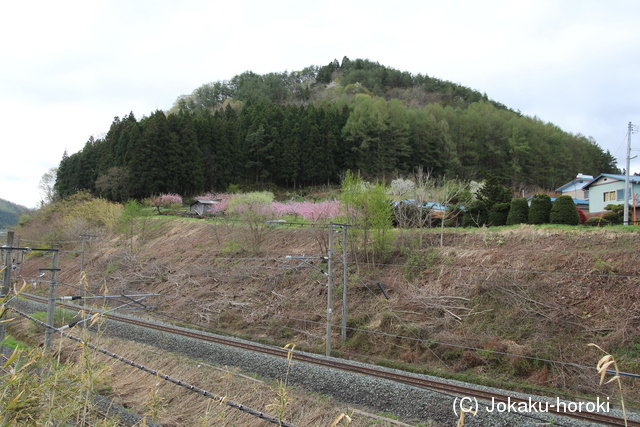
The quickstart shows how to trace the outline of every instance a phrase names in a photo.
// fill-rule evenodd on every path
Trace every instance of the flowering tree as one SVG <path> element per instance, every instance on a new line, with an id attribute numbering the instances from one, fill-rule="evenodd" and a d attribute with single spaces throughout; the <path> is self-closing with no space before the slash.
<path id="1" fill-rule="evenodd" d="M 312 202 L 279 202 L 273 201 L 274 195 L 269 192 L 256 192 L 244 194 L 236 194 L 220 193 L 216 194 L 210 193 L 195 197 L 196 200 L 216 200 L 215 210 L 228 210 L 239 215 L 245 213 L 249 210 L 259 214 L 264 217 L 268 216 L 273 219 L 287 216 L 300 217 L 313 223 L 323 220 L 327 220 L 336 217 L 340 214 L 341 203 L 337 200 L 328 200 L 316 203 Z"/>
<path id="2" fill-rule="evenodd" d="M 210 210 L 222 212 L 226 211 L 228 207 L 230 199 L 235 196 L 234 194 L 222 193 L 207 193 L 200 196 L 196 196 L 195 199 L 200 201 L 205 200 L 214 200 L 219 202 Z"/>
<path id="3" fill-rule="evenodd" d="M 287 202 L 289 203 L 274 202 L 271 204 L 271 208 L 274 214 L 281 217 L 286 215 L 299 216 L 314 223 L 320 220 L 333 218 L 339 214 L 340 208 L 340 202 L 336 200 L 331 200 L 318 203 L 308 202 Z"/>

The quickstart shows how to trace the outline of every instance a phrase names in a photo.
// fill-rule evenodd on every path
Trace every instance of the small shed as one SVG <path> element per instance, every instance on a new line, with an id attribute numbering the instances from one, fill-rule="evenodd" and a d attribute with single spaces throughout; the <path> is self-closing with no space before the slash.
<path id="1" fill-rule="evenodd" d="M 199 215 L 203 215 L 209 211 L 215 210 L 215 205 L 221 201 L 219 200 L 198 200 L 190 204 L 189 208 L 189 212 L 196 213 Z"/>

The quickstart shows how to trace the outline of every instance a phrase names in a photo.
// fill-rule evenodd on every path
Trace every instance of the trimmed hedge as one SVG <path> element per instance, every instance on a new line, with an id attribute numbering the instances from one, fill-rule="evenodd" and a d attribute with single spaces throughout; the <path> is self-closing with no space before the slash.
<path id="1" fill-rule="evenodd" d="M 526 198 L 518 198 L 512 200 L 510 209 L 507 218 L 506 225 L 524 224 L 528 222 L 529 211 L 529 207 Z"/>
<path id="2" fill-rule="evenodd" d="M 550 224 L 557 224 L 576 225 L 580 224 L 580 218 L 575 204 L 572 197 L 565 195 L 557 197 L 550 212 Z"/>
<path id="3" fill-rule="evenodd" d="M 531 205 L 529 210 L 528 223 L 531 224 L 546 224 L 549 222 L 550 214 L 553 204 L 549 195 L 542 193 L 534 195 L 531 201 Z"/>
<path id="4" fill-rule="evenodd" d="M 488 219 L 488 225 L 493 226 L 502 226 L 506 225 L 506 223 L 511 204 L 509 203 L 499 203 L 494 205 L 492 210 L 489 214 Z"/>

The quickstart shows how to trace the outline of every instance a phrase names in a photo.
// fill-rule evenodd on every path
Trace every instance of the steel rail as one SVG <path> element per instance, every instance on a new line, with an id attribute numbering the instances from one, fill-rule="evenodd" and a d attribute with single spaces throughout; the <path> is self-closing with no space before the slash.
<path id="1" fill-rule="evenodd" d="M 292 360 L 344 371 L 359 374 L 385 379 L 421 388 L 494 402 L 507 404 L 512 403 L 536 404 L 540 407 L 545 407 L 545 402 L 479 389 L 411 375 L 357 365 L 346 361 L 332 360 L 301 353 L 294 353 Z M 221 345 L 228 346 L 278 357 L 287 358 L 289 352 L 284 349 L 230 339 L 201 332 L 182 329 L 109 313 L 105 316 L 110 320 L 145 328 L 165 332 Z M 588 422 L 596 422 L 606 426 L 633 427 L 640 427 L 640 421 L 630 420 L 626 421 L 622 418 L 601 413 L 586 411 L 571 411 L 561 410 L 553 405 L 548 405 L 548 409 L 545 413 L 576 419 Z M 47 298 L 22 294 L 25 298 L 44 303 L 48 302 Z M 73 311 L 81 311 L 82 307 L 70 304 L 58 304 Z M 100 313 L 100 311 L 85 309 L 86 312 Z"/>

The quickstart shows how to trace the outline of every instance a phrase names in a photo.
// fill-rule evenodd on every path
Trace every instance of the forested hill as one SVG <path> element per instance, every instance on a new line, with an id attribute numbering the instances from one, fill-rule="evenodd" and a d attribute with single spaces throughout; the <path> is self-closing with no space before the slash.
<path id="1" fill-rule="evenodd" d="M 31 210 L 25 207 L 0 198 L 0 229 L 16 226 L 21 215 L 31 212 Z"/>
<path id="2" fill-rule="evenodd" d="M 61 158 L 55 189 L 64 197 L 82 189 L 115 200 L 141 198 L 160 193 L 177 193 L 189 197 L 207 191 L 226 190 L 229 185 L 268 184 L 290 187 L 336 183 L 345 170 L 360 170 L 368 179 L 388 179 L 411 173 L 421 166 L 435 175 L 480 180 L 489 172 L 513 188 L 524 185 L 552 190 L 580 174 L 618 173 L 613 156 L 587 137 L 564 132 L 555 125 L 522 115 L 472 89 L 424 75 L 398 71 L 368 60 L 342 59 L 321 67 L 312 66 L 298 72 L 271 73 L 263 75 L 246 72 L 231 79 L 203 85 L 189 95 L 180 96 L 168 113 L 156 111 L 138 120 L 132 113 L 121 118 L 116 117 L 104 138 L 89 140 L 80 152 Z"/>

